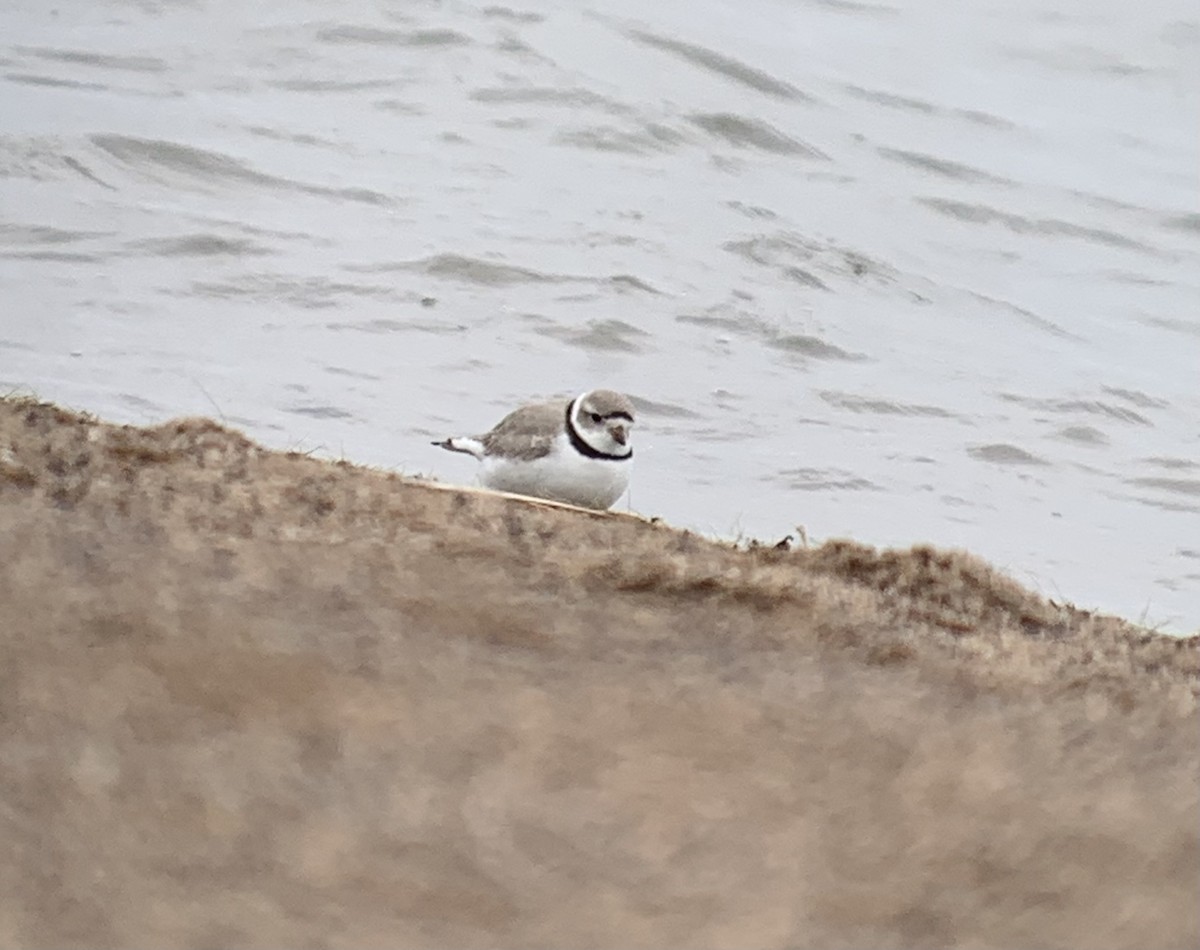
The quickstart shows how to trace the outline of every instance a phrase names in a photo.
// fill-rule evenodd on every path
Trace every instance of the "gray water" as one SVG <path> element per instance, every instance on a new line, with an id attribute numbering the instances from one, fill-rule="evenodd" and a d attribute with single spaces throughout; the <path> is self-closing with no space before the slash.
<path id="1" fill-rule="evenodd" d="M 0 9 L 0 386 L 140 425 L 190 413 L 217 416 L 268 444 L 468 483 L 473 462 L 429 447 L 429 439 L 485 429 L 518 402 L 604 385 L 632 393 L 641 409 L 632 508 L 718 537 L 847 536 L 886 546 L 926 541 L 973 550 L 1045 594 L 1180 632 L 1200 628 L 1200 16 L 1193 0 L 897 3 L 779 0 L 480 4 L 423 2 L 14 2 Z"/>

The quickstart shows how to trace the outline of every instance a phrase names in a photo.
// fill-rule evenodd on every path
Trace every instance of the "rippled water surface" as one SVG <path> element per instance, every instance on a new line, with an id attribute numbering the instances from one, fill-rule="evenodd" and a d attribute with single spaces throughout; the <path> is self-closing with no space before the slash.
<path id="1" fill-rule="evenodd" d="M 138 424 L 185 414 L 218 415 L 273 446 L 308 450 L 454 481 L 474 478 L 470 460 L 430 448 L 428 439 L 487 428 L 518 401 L 603 385 L 630 391 L 641 407 L 633 508 L 718 536 L 847 535 L 880 545 L 927 541 L 975 550 L 1047 594 L 1184 632 L 1200 628 L 1200 17 L 1193 2 L 887 3 L 783 0 L 554 3 L 38 3 L 14 1 L 0 15 L 0 385 Z"/>

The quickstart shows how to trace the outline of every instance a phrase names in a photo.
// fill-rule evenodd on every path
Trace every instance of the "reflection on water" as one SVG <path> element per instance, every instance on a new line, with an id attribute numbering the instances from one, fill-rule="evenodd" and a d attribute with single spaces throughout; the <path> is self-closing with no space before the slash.
<path id="1" fill-rule="evenodd" d="M 811 537 L 845 534 L 882 545 L 928 541 L 971 548 L 1049 594 L 1187 631 L 1199 627 L 1200 389 L 1194 382 L 1200 322 L 1200 216 L 1193 210 L 1199 95 L 1187 66 L 1200 54 L 1200 21 L 1182 0 L 1144 11 L 1106 0 L 1086 18 L 1050 17 L 1045 5 L 902 10 L 863 4 L 642 4 L 605 0 L 585 13 L 538 3 L 388 11 L 364 2 L 231 8 L 203 2 L 159 9 L 100 3 L 74 10 L 69 34 L 50 8 L 26 1 L 0 12 L 0 273 L 7 301 L 0 322 L 0 384 L 130 422 L 201 412 L 231 420 L 268 443 L 455 479 L 463 473 L 425 443 L 449 425 L 485 424 L 518 401 L 604 385 L 632 392 L 640 410 L 636 507 L 705 532 L 775 537 L 802 523 Z"/>

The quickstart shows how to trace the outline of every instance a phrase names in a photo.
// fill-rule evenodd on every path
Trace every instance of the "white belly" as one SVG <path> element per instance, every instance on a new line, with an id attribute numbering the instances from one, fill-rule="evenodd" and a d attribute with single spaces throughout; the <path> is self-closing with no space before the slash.
<path id="1" fill-rule="evenodd" d="M 588 508 L 608 509 L 627 488 L 632 460 L 619 461 L 586 458 L 572 448 L 564 435 L 556 443 L 552 452 L 542 458 L 529 461 L 512 461 L 484 457 L 480 473 L 480 483 L 492 489 L 544 498 Z"/>

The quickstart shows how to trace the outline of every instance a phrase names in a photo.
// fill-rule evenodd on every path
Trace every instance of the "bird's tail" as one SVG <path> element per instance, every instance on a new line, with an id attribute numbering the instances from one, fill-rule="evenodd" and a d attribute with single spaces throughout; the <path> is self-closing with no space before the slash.
<path id="1" fill-rule="evenodd" d="M 449 451 L 472 455 L 478 459 L 482 459 L 484 452 L 484 446 L 479 440 L 467 437 L 453 437 L 440 441 L 435 441 L 430 444 Z"/>

